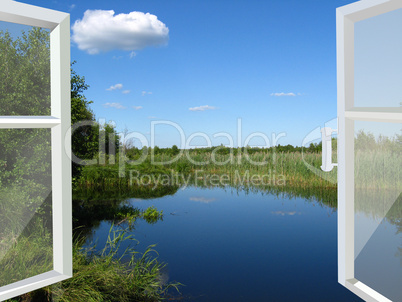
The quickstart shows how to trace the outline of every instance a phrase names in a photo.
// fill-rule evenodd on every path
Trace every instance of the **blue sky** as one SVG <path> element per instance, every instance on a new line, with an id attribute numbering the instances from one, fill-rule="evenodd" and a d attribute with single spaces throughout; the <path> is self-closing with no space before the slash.
<path id="1" fill-rule="evenodd" d="M 255 131 L 265 133 L 270 140 L 273 134 L 285 133 L 276 143 L 282 144 L 301 145 L 303 138 L 313 129 L 336 117 L 336 61 L 335 8 L 355 1 L 292 1 L 288 0 L 278 1 L 175 0 L 91 1 L 64 1 L 24 0 L 23 2 L 71 13 L 71 26 L 79 19 L 82 23 L 86 10 L 114 10 L 115 14 L 102 12 L 71 32 L 83 35 L 79 43 L 72 42 L 71 59 L 77 61 L 74 68 L 79 74 L 84 76 L 90 87 L 85 96 L 94 102 L 91 106 L 97 117 L 114 121 L 118 130 L 138 131 L 149 139 L 151 120 L 167 120 L 179 124 L 188 138 L 192 133 L 201 131 L 211 138 L 213 145 L 227 144 L 229 140 L 212 138 L 215 133 L 226 132 L 232 135 L 237 146 L 237 130 L 238 118 L 242 119 L 242 145 L 247 136 Z M 152 30 L 146 23 L 134 36 L 127 36 L 118 25 L 111 31 L 106 28 L 102 37 L 96 36 L 96 28 L 104 20 L 124 23 L 124 15 L 116 19 L 119 14 L 128 14 L 135 11 L 154 15 Z M 155 144 L 162 147 L 180 144 L 177 130 L 169 125 L 155 127 Z M 190 145 L 202 145 L 205 140 L 197 137 Z M 252 145 L 261 144 L 263 139 L 255 138 L 248 143 Z M 143 14 L 137 16 L 149 21 L 150 17 Z M 85 37 L 91 33 L 92 25 L 95 36 Z M 90 43 L 92 48 L 84 48 Z"/>

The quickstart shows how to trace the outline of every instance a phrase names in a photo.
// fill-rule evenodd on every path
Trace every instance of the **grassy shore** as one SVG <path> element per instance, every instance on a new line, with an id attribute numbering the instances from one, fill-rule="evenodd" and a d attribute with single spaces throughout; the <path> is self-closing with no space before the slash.
<path id="1" fill-rule="evenodd" d="M 205 149 L 178 150 L 173 154 L 168 150 L 163 152 L 158 148 L 140 150 L 136 152 L 128 152 L 114 159 L 101 165 L 85 166 L 75 184 L 77 188 L 96 188 L 128 190 L 137 190 L 136 194 L 140 193 L 143 186 L 155 186 L 157 192 L 161 186 L 177 185 L 181 186 L 189 183 L 203 183 L 207 186 L 229 185 L 234 186 L 250 185 L 255 187 L 264 186 L 279 187 L 326 188 L 331 189 L 336 188 L 337 180 L 337 170 L 336 166 L 330 173 L 321 171 L 322 156 L 321 151 L 307 152 L 300 151 L 286 152 L 277 152 L 272 149 L 243 149 L 218 148 L 212 149 Z M 393 141 L 390 148 L 379 143 L 373 149 L 356 148 L 355 157 L 355 188 L 380 189 L 396 188 L 401 186 L 400 169 L 400 145 Z M 337 162 L 335 152 L 333 161 Z"/>
<path id="2" fill-rule="evenodd" d="M 84 196 L 94 200 L 112 198 L 155 198 L 174 193 L 181 187 L 186 186 L 213 187 L 230 187 L 236 190 L 253 191 L 287 197 L 299 197 L 319 201 L 336 209 L 336 168 L 328 174 L 318 170 L 321 163 L 321 153 L 283 152 L 272 154 L 265 154 L 257 151 L 248 158 L 244 155 L 216 154 L 192 150 L 189 156 L 185 154 L 177 155 L 159 154 L 153 157 L 150 153 L 142 162 L 138 164 L 138 157 L 126 158 L 123 167 L 119 162 L 112 164 L 96 165 L 86 166 L 82 169 L 80 177 L 75 180 L 75 196 Z M 216 162 L 225 162 L 225 164 L 216 164 Z M 98 211 L 91 209 L 91 214 Z M 95 208 L 99 202 L 94 202 Z M 261 165 L 254 163 L 258 163 L 266 162 Z"/>
<path id="3" fill-rule="evenodd" d="M 153 156 L 149 155 L 139 163 L 137 158 L 132 159 L 126 158 L 124 165 L 118 163 L 101 165 L 87 166 L 83 169 L 80 177 L 76 182 L 76 189 L 103 187 L 110 191 L 114 188 L 137 190 L 139 194 L 142 186 L 156 186 L 158 190 L 160 186 L 175 185 L 184 185 L 189 178 L 192 184 L 200 180 L 208 185 L 220 183 L 221 177 L 224 185 L 238 185 L 251 184 L 257 186 L 262 185 L 276 187 L 321 187 L 336 188 L 336 169 L 326 174 L 320 171 L 321 159 L 321 153 L 304 153 L 298 152 L 284 153 L 255 153 L 249 156 L 241 155 L 233 156 L 229 155 L 218 155 L 210 153 L 200 153 L 193 152 L 175 156 L 170 156 L 165 154 Z"/>
<path id="4" fill-rule="evenodd" d="M 96 246 L 83 247 L 85 242 L 85 236 L 76 236 L 73 247 L 73 278 L 60 282 L 55 285 L 46 287 L 9 300 L 9 302 L 46 301 L 120 301 L 160 301 L 166 296 L 170 288 L 178 290 L 179 283 L 168 283 L 163 281 L 161 271 L 165 265 L 157 260 L 157 253 L 151 245 L 142 255 L 134 249 L 137 242 L 133 236 L 127 233 L 124 227 L 117 228 L 111 227 L 105 247 L 99 252 L 95 252 Z M 41 221 L 37 218 L 36 229 L 31 231 L 30 236 L 20 235 L 8 249 L 1 261 L 6 266 L 0 272 L 0 283 L 4 285 L 51 270 L 53 266 L 52 259 L 52 241 L 50 232 L 42 226 Z M 161 218 L 163 214 L 152 207 L 144 211 L 124 208 L 120 212 L 116 212 L 115 221 L 120 226 L 124 224 L 132 225 L 136 220 L 141 218 L 152 223 Z M 121 244 L 131 240 L 130 248 L 121 251 Z M 29 269 L 26 267 L 29 262 Z"/>
<path id="5" fill-rule="evenodd" d="M 94 194 L 101 192 L 106 195 L 110 192 L 120 192 L 119 194 L 140 198 L 153 198 L 169 194 L 174 194 L 179 187 L 186 186 L 215 187 L 230 187 L 240 190 L 257 190 L 262 192 L 302 197 L 308 199 L 312 198 L 336 208 L 337 204 L 337 170 L 336 166 L 331 172 L 321 172 L 321 152 L 273 152 L 262 150 L 249 154 L 238 152 L 232 154 L 228 151 L 224 154 L 194 149 L 175 154 L 164 152 L 153 154 L 153 149 L 145 157 L 140 153 L 125 158 L 123 165 L 119 163 L 87 166 L 82 170 L 81 177 L 75 182 L 77 191 Z M 376 150 L 356 150 L 355 157 L 355 183 L 356 189 L 366 191 L 369 195 L 379 191 L 393 190 L 401 187 L 400 154 L 398 150 L 386 150 L 379 148 Z M 370 208 L 360 204 L 360 199 L 356 201 L 359 208 Z"/>

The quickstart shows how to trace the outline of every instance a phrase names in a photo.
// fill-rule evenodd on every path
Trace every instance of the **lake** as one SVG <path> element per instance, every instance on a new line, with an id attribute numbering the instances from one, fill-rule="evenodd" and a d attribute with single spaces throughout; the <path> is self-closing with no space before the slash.
<path id="1" fill-rule="evenodd" d="M 336 209 L 312 198 L 307 199 L 286 194 L 275 194 L 229 188 L 211 188 L 189 187 L 184 189 L 179 189 L 175 194 L 153 199 L 128 199 L 130 205 L 143 209 L 153 205 L 164 213 L 163 221 L 151 224 L 141 220 L 136 223 L 134 233 L 139 243 L 136 249 L 143 252 L 148 245 L 155 244 L 161 261 L 167 263 L 163 278 L 169 281 L 177 281 L 186 285 L 180 288 L 182 295 L 172 300 L 190 301 L 363 301 L 337 283 L 337 216 Z M 104 246 L 111 224 L 107 221 L 103 221 L 92 229 L 92 234 L 86 242 L 97 241 L 99 247 Z"/>

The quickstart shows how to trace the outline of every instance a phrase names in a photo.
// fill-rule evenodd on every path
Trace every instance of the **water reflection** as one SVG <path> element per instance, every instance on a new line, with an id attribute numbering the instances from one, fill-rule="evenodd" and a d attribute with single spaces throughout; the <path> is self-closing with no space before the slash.
<path id="1" fill-rule="evenodd" d="M 274 211 L 276 212 L 272 212 L 270 213 L 274 215 L 285 216 L 292 216 L 297 215 L 295 214 L 301 215 L 301 212 L 291 211 Z"/>
<path id="2" fill-rule="evenodd" d="M 134 198 L 124 201 L 141 210 L 153 205 L 165 214 L 164 219 L 152 225 L 140 220 L 136 224 L 134 234 L 140 243 L 136 248 L 141 253 L 149 244 L 157 244 L 156 249 L 160 255 L 158 260 L 168 263 L 164 277 L 172 281 L 178 281 L 186 285 L 182 289 L 183 295 L 172 299 L 187 301 L 290 301 L 305 300 L 314 301 L 318 299 L 328 301 L 359 301 L 355 296 L 337 284 L 336 229 L 336 190 L 331 194 L 323 195 L 324 191 L 299 188 L 290 188 L 279 190 L 272 188 L 261 189 L 237 187 L 212 188 L 196 187 L 192 186 L 161 198 L 145 199 Z M 92 229 L 93 237 L 98 239 L 98 245 L 102 246 L 111 224 L 105 220 Z M 320 290 L 306 278 L 306 271 L 311 277 L 320 276 Z M 289 291 L 284 288 L 285 284 L 299 289 L 296 291 Z M 324 196 L 328 196 L 328 200 L 323 201 Z"/>
<path id="3" fill-rule="evenodd" d="M 188 187 L 184 190 L 176 188 L 162 197 L 143 199 L 134 194 L 133 198 L 108 199 L 101 202 L 93 200 L 87 205 L 88 219 L 93 219 L 92 228 L 88 228 L 88 240 L 97 239 L 100 247 L 111 225 L 107 218 L 113 208 L 130 205 L 142 210 L 152 205 L 165 213 L 164 219 L 152 225 L 140 220 L 136 223 L 134 234 L 141 244 L 137 247 L 140 252 L 148 245 L 155 244 L 161 260 L 169 264 L 163 278 L 185 283 L 184 295 L 179 298 L 189 301 L 191 297 L 197 297 L 197 301 L 221 301 L 249 293 L 243 300 L 274 299 L 278 301 L 304 299 L 316 300 L 318 296 L 327 301 L 361 301 L 337 285 L 336 210 L 336 190 L 303 188 L 282 188 L 269 187 L 263 188 L 226 186 L 222 188 Z M 384 208 L 377 200 L 376 207 L 369 207 L 369 194 L 360 194 L 362 202 L 356 202 L 359 215 L 370 220 L 383 215 Z M 383 223 L 387 232 L 401 229 L 401 205 L 399 200 L 388 212 Z M 320 276 L 321 291 L 304 282 L 306 272 L 312 276 Z M 296 294 L 284 293 L 279 288 L 281 282 L 302 289 Z M 401 263 L 401 244 L 392 248 L 392 257 Z M 241 276 L 234 274 L 234 269 L 242 272 Z M 98 206 L 100 211 L 98 216 L 92 215 L 98 211 Z M 83 198 L 81 203 L 87 202 Z"/>
<path id="4" fill-rule="evenodd" d="M 204 203 L 208 203 L 213 202 L 217 200 L 216 198 L 199 197 L 190 197 L 189 200 L 192 201 L 200 202 Z"/>

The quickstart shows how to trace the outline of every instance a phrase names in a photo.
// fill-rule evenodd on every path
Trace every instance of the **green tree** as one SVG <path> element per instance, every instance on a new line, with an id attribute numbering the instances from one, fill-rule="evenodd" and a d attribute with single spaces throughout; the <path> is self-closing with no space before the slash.
<path id="1" fill-rule="evenodd" d="M 0 237 L 7 238 L 8 232 L 20 233 L 24 229 L 29 230 L 23 217 L 31 217 L 29 224 L 33 224 L 37 221 L 38 215 L 50 217 L 46 214 L 51 204 L 51 138 L 50 129 L 0 129 Z M 23 32 L 17 37 L 12 37 L 8 31 L 0 31 L 0 115 L 19 116 L 38 116 L 51 115 L 50 96 L 50 69 L 49 30 L 33 28 L 28 32 Z M 44 223 L 52 221 L 43 219 Z"/>
<path id="2" fill-rule="evenodd" d="M 49 31 L 37 28 L 32 28 L 28 33 L 22 32 L 21 36 L 16 38 L 12 37 L 9 32 L 0 31 L 0 115 L 50 115 L 50 61 L 49 38 Z"/>
<path id="3" fill-rule="evenodd" d="M 376 148 L 376 141 L 375 136 L 371 133 L 366 133 L 362 130 L 359 130 L 359 131 L 356 136 L 355 141 L 355 149 L 358 150 L 375 150 Z"/>
<path id="4" fill-rule="evenodd" d="M 14 115 L 37 116 L 50 115 L 50 36 L 48 30 L 33 27 L 29 32 L 23 32 L 17 37 L 12 37 L 9 32 L 0 30 L 0 115 Z M 84 93 L 90 86 L 85 82 L 85 77 L 79 75 L 71 68 L 71 121 L 72 125 L 82 124 L 72 133 L 72 151 L 76 158 L 83 160 L 97 158 L 99 150 L 99 133 L 105 132 L 106 155 L 113 151 L 118 153 L 119 145 L 119 137 L 113 128 L 107 125 L 102 130 L 96 122 L 94 113 L 89 106 L 92 102 L 87 100 Z M 17 176 L 22 177 L 29 172 L 32 178 L 34 166 L 27 166 L 27 156 L 25 161 L 19 161 L 19 165 L 25 165 L 26 169 L 16 167 L 17 159 L 24 157 L 21 152 L 28 154 L 30 158 L 34 158 L 38 165 L 35 169 L 43 171 L 50 167 L 50 146 L 39 148 L 38 142 L 46 142 L 50 144 L 50 131 L 46 129 L 14 129 L 12 130 L 0 130 L 0 171 L 9 172 L 0 174 L 0 184 L 6 178 L 10 181 L 15 181 Z M 78 176 L 80 169 L 80 162 L 73 162 L 73 177 Z M 28 142 L 34 142 L 30 149 L 25 146 Z M 37 176 L 38 180 L 47 178 Z M 36 152 L 32 152 L 34 144 Z"/>
<path id="5" fill-rule="evenodd" d="M 100 125 L 99 132 L 99 164 L 114 164 L 116 160 L 116 156 L 119 151 L 120 143 L 120 137 L 116 132 L 113 125 L 109 124 Z"/>
<path id="6" fill-rule="evenodd" d="M 178 155 L 180 152 L 179 147 L 178 149 L 177 145 L 173 145 L 170 150 L 170 154 L 174 156 Z"/>
<path id="7" fill-rule="evenodd" d="M 42 29 L 34 28 L 27 33 L 22 32 L 20 37 L 14 38 L 8 32 L 0 31 L 0 115 L 9 115 L 13 116 L 20 115 L 50 115 L 50 65 L 49 32 Z M 0 176 L 0 183 L 22 182 L 24 185 L 36 178 L 36 186 L 32 186 L 32 194 L 38 194 L 39 186 L 42 185 L 41 191 L 50 181 L 50 129 L 5 129 L 0 131 L 0 168 L 2 172 Z"/>
<path id="8" fill-rule="evenodd" d="M 85 160 L 96 158 L 99 148 L 99 126 L 96 122 L 94 113 L 89 106 L 92 102 L 87 100 L 84 93 L 89 87 L 89 85 L 85 83 L 85 77 L 79 75 L 71 68 L 71 124 L 74 125 L 85 122 L 85 124 L 76 128 L 72 134 L 72 152 L 78 159 Z M 80 163 L 73 162 L 72 166 L 73 172 L 73 177 L 79 176 L 80 167 Z M 75 60 L 72 64 L 75 64 Z"/>
<path id="9" fill-rule="evenodd" d="M 79 125 L 74 131 L 72 135 L 72 151 L 77 158 L 84 160 L 98 159 L 100 164 L 106 164 L 106 157 L 111 159 L 110 155 L 115 156 L 119 152 L 120 138 L 111 124 L 100 125 L 96 122 L 95 115 L 89 106 L 94 102 L 86 100 L 84 93 L 90 86 L 85 81 L 85 77 L 79 75 L 71 68 L 71 121 L 72 125 Z M 81 166 L 81 162 L 73 162 L 73 177 L 78 177 L 80 174 Z M 75 60 L 72 64 L 75 64 Z"/>

